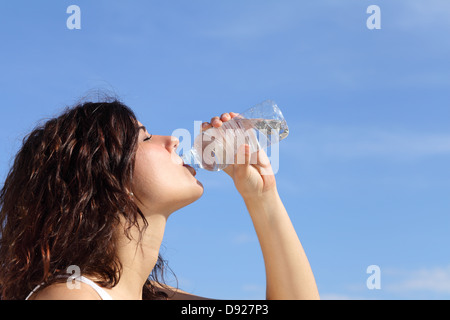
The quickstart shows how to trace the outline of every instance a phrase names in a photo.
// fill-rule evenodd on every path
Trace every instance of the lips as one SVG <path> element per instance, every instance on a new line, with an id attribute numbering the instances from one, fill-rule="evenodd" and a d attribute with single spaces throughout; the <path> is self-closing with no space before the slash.
<path id="1" fill-rule="evenodd" d="M 188 165 L 183 163 L 183 166 L 189 170 L 194 177 L 196 174 L 196 172 L 194 168 Z"/>

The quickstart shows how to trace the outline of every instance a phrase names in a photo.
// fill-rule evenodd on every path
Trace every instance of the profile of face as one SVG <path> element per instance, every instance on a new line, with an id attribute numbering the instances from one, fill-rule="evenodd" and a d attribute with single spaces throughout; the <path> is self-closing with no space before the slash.
<path id="1" fill-rule="evenodd" d="M 24 299 L 35 286 L 45 282 L 49 284 L 67 269 L 67 263 L 76 265 L 87 274 L 99 279 L 113 287 L 121 270 L 118 264 L 118 247 L 116 241 L 110 241 L 118 235 L 118 218 L 123 222 L 128 240 L 136 234 L 141 235 L 147 225 L 140 220 L 161 215 L 167 217 L 177 210 L 199 199 L 203 193 L 203 186 L 195 177 L 195 171 L 185 166 L 176 151 L 179 142 L 175 137 L 150 135 L 137 119 L 133 111 L 118 100 L 101 102 L 83 102 L 38 126 L 26 137 L 0 192 L 0 229 L 2 240 L 0 247 L 0 266 L 11 266 L 0 269 L 0 299 Z"/>
<path id="2" fill-rule="evenodd" d="M 185 165 L 181 159 L 176 153 L 179 142 L 177 138 L 169 136 L 150 135 L 142 124 L 138 122 L 140 127 L 131 189 L 132 189 L 136 203 L 145 216 L 154 213 L 162 213 L 168 216 L 173 212 L 195 201 L 201 197 L 203 193 L 203 186 L 195 177 L 195 169 Z"/>

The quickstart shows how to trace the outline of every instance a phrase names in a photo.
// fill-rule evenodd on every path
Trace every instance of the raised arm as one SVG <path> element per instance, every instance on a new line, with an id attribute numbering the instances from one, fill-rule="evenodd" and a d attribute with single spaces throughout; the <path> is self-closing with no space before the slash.
<path id="1" fill-rule="evenodd" d="M 266 299 L 318 299 L 319 295 L 313 274 L 306 255 L 288 215 L 280 198 L 276 190 L 266 193 L 262 197 L 244 198 L 248 210 L 252 219 L 261 247 L 264 258 L 266 274 Z"/>
<path id="2" fill-rule="evenodd" d="M 277 190 L 275 177 L 272 171 L 269 159 L 263 150 L 257 153 L 257 159 L 250 160 L 249 148 L 247 146 L 238 150 L 239 164 L 230 165 L 224 170 L 234 181 L 236 187 L 244 200 L 258 237 L 264 258 L 266 274 L 266 299 L 320 299 L 313 273 L 303 248 Z M 211 120 L 211 126 L 218 127 L 236 115 L 227 113 Z M 209 124 L 205 124 L 202 129 L 207 129 Z"/>

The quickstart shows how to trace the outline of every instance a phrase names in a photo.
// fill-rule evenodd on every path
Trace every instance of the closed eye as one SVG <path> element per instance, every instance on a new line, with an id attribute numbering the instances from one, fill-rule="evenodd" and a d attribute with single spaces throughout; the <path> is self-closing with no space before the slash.
<path id="1" fill-rule="evenodd" d="M 152 139 L 152 135 L 150 135 L 150 136 L 145 138 L 143 141 L 148 141 Z"/>

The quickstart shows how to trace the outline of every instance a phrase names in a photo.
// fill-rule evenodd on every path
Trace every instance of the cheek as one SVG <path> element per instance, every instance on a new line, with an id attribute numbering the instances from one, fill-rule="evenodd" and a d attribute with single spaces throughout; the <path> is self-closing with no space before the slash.
<path id="1" fill-rule="evenodd" d="M 142 149 L 138 149 L 136 156 L 135 164 L 135 168 L 133 178 L 133 190 L 138 193 L 149 193 L 144 196 L 146 196 L 155 192 L 161 184 L 161 174 L 162 170 L 161 166 L 164 165 L 164 162 L 158 161 L 158 156 L 157 152 L 152 153 L 152 156 L 150 156 L 150 152 L 146 152 Z"/>
<path id="2" fill-rule="evenodd" d="M 164 148 L 152 147 L 140 147 L 136 153 L 135 168 L 133 179 L 133 189 L 137 194 L 150 200 L 158 200 L 161 196 L 165 195 L 174 190 L 178 184 L 173 182 L 176 182 L 182 180 L 183 167 L 174 164 L 169 153 Z"/>
<path id="3" fill-rule="evenodd" d="M 203 188 L 187 169 L 180 165 L 173 163 L 170 156 L 167 152 L 161 152 L 157 148 L 150 150 L 138 150 L 136 156 L 134 173 L 133 178 L 132 190 L 139 199 L 141 203 L 148 207 L 153 207 L 157 208 L 169 204 L 184 206 L 198 199 L 203 194 Z"/>

